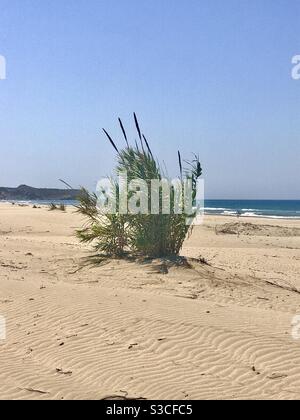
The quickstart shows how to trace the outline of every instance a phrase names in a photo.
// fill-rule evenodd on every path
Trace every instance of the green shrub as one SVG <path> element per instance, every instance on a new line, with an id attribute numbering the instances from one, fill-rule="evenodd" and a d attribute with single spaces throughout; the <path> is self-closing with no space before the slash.
<path id="1" fill-rule="evenodd" d="M 49 206 L 49 211 L 53 211 L 58 210 L 64 212 L 66 211 L 66 207 L 65 204 L 60 204 L 59 206 L 53 203 L 52 202 Z"/>
<path id="2" fill-rule="evenodd" d="M 121 256 L 128 253 L 152 257 L 158 257 L 178 255 L 191 226 L 186 224 L 186 219 L 192 217 L 186 213 L 176 214 L 174 210 L 175 196 L 174 186 L 170 188 L 169 200 L 170 204 L 170 214 L 163 214 L 161 201 L 162 195 L 161 186 L 156 192 L 160 198 L 160 202 L 158 214 L 120 214 L 118 198 L 118 185 L 115 183 L 117 196 L 116 201 L 117 205 L 115 214 L 105 214 L 97 206 L 97 196 L 88 192 L 85 188 L 81 190 L 77 211 L 86 217 L 86 225 L 76 233 L 83 243 L 92 243 L 97 252 L 112 256 Z M 119 151 L 115 143 L 104 129 L 106 135 L 117 153 L 117 160 L 116 175 L 126 172 L 128 183 L 135 179 L 142 179 L 147 183 L 148 191 L 151 191 L 151 179 L 161 180 L 167 177 L 154 157 L 147 140 L 141 132 L 137 119 L 134 113 L 135 122 L 140 142 L 139 146 L 136 141 L 134 146 L 130 146 L 121 120 L 119 120 L 127 147 Z M 197 180 L 202 174 L 201 166 L 197 156 L 190 162 L 186 162 L 189 169 L 183 169 L 180 153 L 178 152 L 181 186 L 184 176 L 192 181 L 193 189 L 193 202 L 196 197 L 196 188 Z M 150 193 L 146 198 L 150 207 L 151 198 Z M 129 191 L 127 199 L 133 195 Z"/>

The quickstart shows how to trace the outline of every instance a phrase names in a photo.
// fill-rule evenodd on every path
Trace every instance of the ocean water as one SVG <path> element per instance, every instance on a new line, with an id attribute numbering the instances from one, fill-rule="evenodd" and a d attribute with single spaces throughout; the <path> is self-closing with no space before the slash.
<path id="1" fill-rule="evenodd" d="M 236 215 L 239 213 L 244 217 L 256 217 L 279 218 L 300 218 L 300 200 L 205 200 L 205 213 L 208 214 L 231 215 Z"/>
<path id="2" fill-rule="evenodd" d="M 225 200 L 217 199 L 215 200 L 205 200 L 205 214 L 220 215 L 235 215 L 240 214 L 244 217 L 256 217 L 279 218 L 285 218 L 300 219 L 300 200 Z M 18 203 L 33 205 L 48 205 L 52 203 L 56 204 L 77 205 L 77 201 L 70 201 L 66 200 L 58 201 L 48 201 L 44 200 L 38 201 L 32 200 L 34 201 L 19 201 Z"/>

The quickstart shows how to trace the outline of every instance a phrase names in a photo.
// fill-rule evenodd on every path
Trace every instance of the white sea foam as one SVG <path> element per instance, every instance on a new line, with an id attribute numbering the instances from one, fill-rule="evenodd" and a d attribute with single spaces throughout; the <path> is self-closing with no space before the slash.
<path id="1" fill-rule="evenodd" d="M 205 210 L 212 211 L 224 211 L 228 209 L 226 208 L 210 207 L 209 207 L 205 207 Z"/>
<path id="2" fill-rule="evenodd" d="M 248 217 L 259 218 L 278 219 L 300 219 L 300 217 L 298 216 L 285 216 L 269 215 L 258 213 L 260 214 L 253 212 L 245 212 L 241 214 L 240 213 L 240 217 Z M 226 210 L 219 214 L 221 215 L 226 216 L 237 216 L 237 211 L 227 210 Z"/>
<path id="3" fill-rule="evenodd" d="M 242 210 L 242 211 L 246 212 L 250 212 L 261 211 L 258 209 L 244 208 L 240 210 Z"/>
<path id="4" fill-rule="evenodd" d="M 251 212 L 247 212 L 242 214 L 243 217 L 252 217 L 261 218 L 278 219 L 299 219 L 299 217 L 295 216 L 280 216 L 272 215 L 258 214 Z"/>

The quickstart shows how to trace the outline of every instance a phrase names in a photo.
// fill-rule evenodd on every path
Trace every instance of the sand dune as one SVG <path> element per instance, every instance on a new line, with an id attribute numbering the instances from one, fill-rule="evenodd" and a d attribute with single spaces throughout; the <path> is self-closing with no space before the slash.
<path id="1" fill-rule="evenodd" d="M 0 315 L 5 316 L 7 324 L 7 339 L 0 342 L 0 399 L 99 399 L 115 397 L 157 399 L 298 399 L 300 395 L 300 341 L 293 339 L 291 321 L 300 311 L 300 236 L 295 234 L 300 227 L 300 221 L 240 219 L 237 234 L 220 233 L 226 223 L 236 223 L 236 219 L 224 217 L 207 217 L 204 225 L 196 228 L 181 253 L 189 259 L 185 265 L 167 261 L 112 261 L 97 267 L 88 266 L 83 263 L 90 250 L 78 243 L 73 233 L 81 223 L 80 217 L 69 210 L 65 213 L 2 204 L 0 210 Z"/>
<path id="2" fill-rule="evenodd" d="M 216 227 L 216 234 L 227 234 L 244 235 L 261 236 L 284 237 L 300 237 L 300 228 L 274 225 L 267 225 L 243 222 L 239 221 L 235 222 L 227 223 Z"/>

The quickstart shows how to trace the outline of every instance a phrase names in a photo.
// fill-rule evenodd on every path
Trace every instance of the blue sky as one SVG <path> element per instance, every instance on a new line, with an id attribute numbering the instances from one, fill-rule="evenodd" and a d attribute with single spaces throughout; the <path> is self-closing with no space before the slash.
<path id="1" fill-rule="evenodd" d="M 122 144 L 116 119 L 120 116 L 128 130 L 134 136 L 132 113 L 136 110 L 144 131 L 159 159 L 165 161 L 173 176 L 177 170 L 177 148 L 188 158 L 194 152 L 199 153 L 203 164 L 207 198 L 265 198 L 300 199 L 299 167 L 300 157 L 300 82 L 291 78 L 292 56 L 300 53 L 299 27 L 300 15 L 300 0 L 53 0 L 0 0 L 0 54 L 7 58 L 7 80 L 0 82 L 0 125 L 1 157 L 0 186 L 14 186 L 23 183 L 39 187 L 58 187 L 58 178 L 64 178 L 74 186 L 83 185 L 93 188 L 97 179 L 110 173 L 114 162 L 113 151 L 100 131 L 103 126 Z"/>

